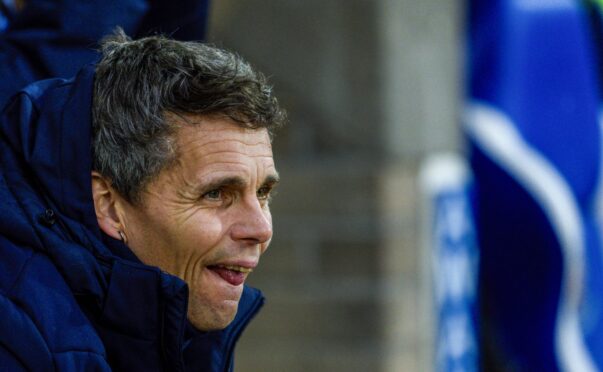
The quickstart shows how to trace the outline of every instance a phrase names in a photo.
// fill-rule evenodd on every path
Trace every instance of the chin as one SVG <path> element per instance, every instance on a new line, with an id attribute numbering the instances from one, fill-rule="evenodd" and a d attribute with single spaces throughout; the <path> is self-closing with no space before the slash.
<path id="1" fill-rule="evenodd" d="M 212 308 L 205 308 L 195 312 L 194 309 L 189 308 L 188 317 L 189 320 L 192 325 L 199 330 L 204 331 L 210 331 L 221 330 L 227 327 L 234 319 L 236 315 L 238 306 L 238 302 L 234 303 L 235 304 L 228 303 L 218 307 Z"/>

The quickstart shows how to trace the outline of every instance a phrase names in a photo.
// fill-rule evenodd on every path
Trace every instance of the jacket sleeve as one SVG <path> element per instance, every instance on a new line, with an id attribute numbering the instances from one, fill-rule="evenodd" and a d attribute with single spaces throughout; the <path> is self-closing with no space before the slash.
<path id="1" fill-rule="evenodd" d="M 45 371 L 50 371 L 53 363 L 51 354 L 46 343 L 34 321 L 17 305 L 11 300 L 0 293 L 0 371 L 26 370 Z"/>
<path id="2" fill-rule="evenodd" d="M 11 353 L 10 351 L 0 344 L 0 370 L 5 371 L 12 371 L 16 372 L 23 371 L 27 371 L 24 365 L 18 360 L 16 356 Z"/>
<path id="3" fill-rule="evenodd" d="M 111 32 L 117 26 L 121 26 L 128 35 L 139 36 L 160 32 L 170 34 L 174 37 L 188 40 L 201 39 L 205 36 L 208 0 L 184 0 L 175 7 L 169 0 L 102 0 L 92 1 L 70 0 L 29 0 L 23 10 L 11 21 L 9 26 L 0 36 L 0 107 L 2 107 L 10 96 L 25 85 L 37 80 L 53 77 L 70 78 L 84 65 L 94 61 L 99 57 L 96 49 L 98 41 Z"/>

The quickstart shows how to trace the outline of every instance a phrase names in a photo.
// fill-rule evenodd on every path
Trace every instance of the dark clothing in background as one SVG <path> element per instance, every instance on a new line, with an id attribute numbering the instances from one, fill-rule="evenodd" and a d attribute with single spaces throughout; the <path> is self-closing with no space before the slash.
<path id="1" fill-rule="evenodd" d="M 55 77 L 69 78 L 74 75 L 83 65 L 95 61 L 98 55 L 96 48 L 100 39 L 113 31 L 116 26 L 121 26 L 129 36 L 138 37 L 159 33 L 167 34 L 176 39 L 183 40 L 203 40 L 206 32 L 209 0 L 185 0 L 174 2 L 163 0 L 100 0 L 94 1 L 72 0 L 28 0 L 22 11 L 16 14 L 7 8 L 8 26 L 0 35 L 0 107 L 4 106 L 9 97 L 28 84 L 38 80 Z"/>
<path id="2" fill-rule="evenodd" d="M 245 288 L 236 318 L 224 331 L 200 332 L 193 329 L 186 319 L 188 288 L 182 280 L 139 262 L 121 242 L 102 234 L 97 224 L 91 192 L 91 108 L 94 66 L 84 68 L 74 80 L 52 79 L 32 84 L 9 101 L 0 118 L 0 371 L 36 371 L 231 371 L 234 345 L 245 326 L 263 304 L 263 298 L 258 290 Z"/>
<path id="3" fill-rule="evenodd" d="M 0 0 L 0 32 L 4 31 L 8 26 L 11 18 L 13 18 L 15 10 L 14 9 L 14 4 L 12 0 Z"/>

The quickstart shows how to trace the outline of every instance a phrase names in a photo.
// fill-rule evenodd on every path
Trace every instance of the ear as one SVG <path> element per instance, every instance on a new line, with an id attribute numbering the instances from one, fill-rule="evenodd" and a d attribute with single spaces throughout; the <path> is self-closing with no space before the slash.
<path id="1" fill-rule="evenodd" d="M 124 222 L 119 209 L 121 198 L 117 192 L 111 187 L 111 183 L 96 171 L 92 171 L 92 191 L 95 210 L 97 219 L 99 226 L 104 233 L 120 241 L 121 239 L 119 232 L 124 230 Z"/>

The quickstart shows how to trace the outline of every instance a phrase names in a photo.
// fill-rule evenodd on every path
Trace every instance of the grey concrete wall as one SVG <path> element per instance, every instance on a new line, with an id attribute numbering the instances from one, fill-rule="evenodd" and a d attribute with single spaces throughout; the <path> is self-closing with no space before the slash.
<path id="1" fill-rule="evenodd" d="M 243 336 L 237 352 L 237 371 L 423 371 L 431 369 L 431 324 L 425 251 L 419 250 L 417 170 L 421 159 L 431 151 L 456 149 L 459 145 L 457 121 L 460 61 L 460 8 L 457 2 L 388 0 L 214 0 L 209 40 L 237 51 L 270 77 L 292 123 L 276 137 L 275 156 L 283 182 L 273 204 L 275 237 L 258 270 L 251 276 L 251 284 L 262 289 L 268 298 L 267 306 Z"/>

